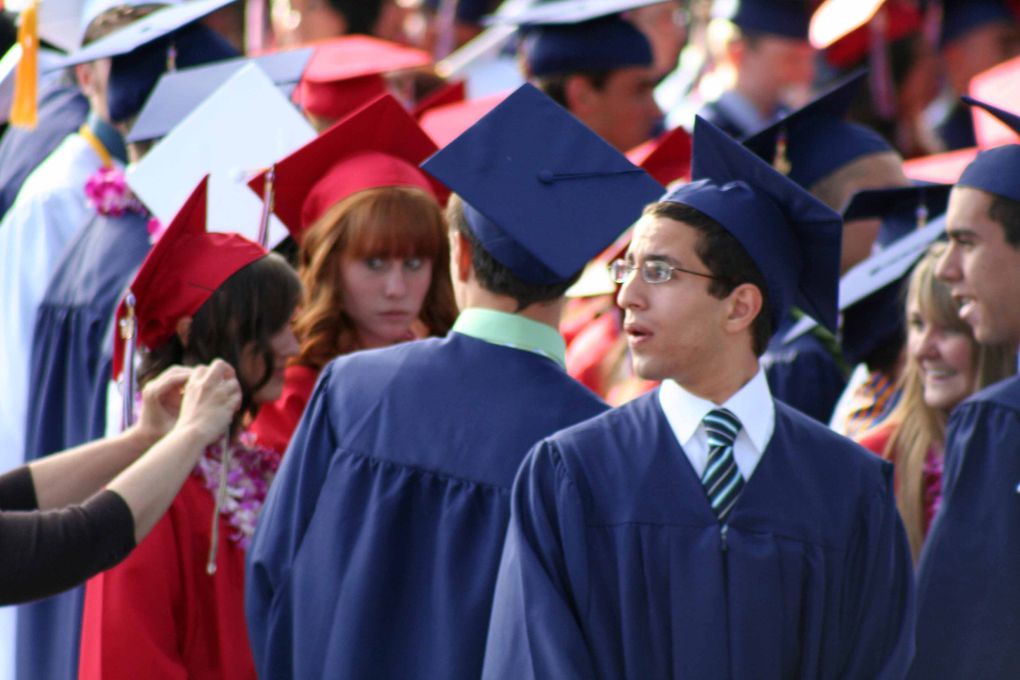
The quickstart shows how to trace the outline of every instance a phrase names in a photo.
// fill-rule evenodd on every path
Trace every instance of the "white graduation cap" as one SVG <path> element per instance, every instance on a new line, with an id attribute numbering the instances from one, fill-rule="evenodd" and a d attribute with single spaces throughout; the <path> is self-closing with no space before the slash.
<path id="1" fill-rule="evenodd" d="M 665 0 L 555 0 L 550 2 L 537 3 L 525 5 L 506 3 L 486 19 L 488 23 L 521 25 L 544 24 L 570 25 L 663 2 Z"/>
<path id="2" fill-rule="evenodd" d="M 285 97 L 289 98 L 314 51 L 311 47 L 272 53 L 252 58 L 235 58 L 166 73 L 161 76 L 125 139 L 130 143 L 150 140 L 165 136 L 203 101 L 247 65 L 254 64 L 271 79 Z"/>
<path id="3" fill-rule="evenodd" d="M 38 12 L 38 32 L 39 38 L 64 51 L 72 51 L 80 46 L 82 31 L 81 25 L 83 4 L 82 0 L 43 0 L 39 3 Z M 30 4 L 30 0 L 8 0 L 4 5 L 4 9 L 9 12 L 22 13 Z"/>
<path id="4" fill-rule="evenodd" d="M 204 175 L 210 174 L 207 223 L 210 231 L 234 231 L 257 242 L 263 208 L 262 201 L 246 185 L 253 175 L 315 138 L 314 130 L 267 76 L 255 64 L 249 64 L 233 76 L 201 104 L 127 172 L 128 185 L 163 224 L 168 224 Z M 289 233 L 276 217 L 270 217 L 268 247 L 273 247 Z"/>
<path id="5" fill-rule="evenodd" d="M 921 229 L 914 230 L 889 246 L 873 254 L 868 258 L 851 269 L 841 278 L 839 288 L 839 311 L 844 311 L 905 276 L 926 251 L 945 231 L 945 214 L 934 219 Z M 783 343 L 789 343 L 815 327 L 817 323 L 814 319 L 805 316 L 789 330 L 783 339 Z"/>
<path id="6" fill-rule="evenodd" d="M 68 55 L 56 67 L 65 67 L 126 54 L 203 17 L 229 4 L 235 0 L 190 0 L 179 4 L 175 4 L 162 8 L 111 33 Z"/>

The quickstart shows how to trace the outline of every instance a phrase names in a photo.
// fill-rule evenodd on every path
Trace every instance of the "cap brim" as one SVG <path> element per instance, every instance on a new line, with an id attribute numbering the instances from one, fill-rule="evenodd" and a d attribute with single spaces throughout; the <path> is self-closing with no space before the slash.
<path id="1" fill-rule="evenodd" d="M 158 10 L 107 35 L 72 53 L 50 68 L 61 68 L 127 54 L 142 46 L 154 41 L 231 3 L 236 0 L 192 0 L 184 4 L 171 6 Z"/>

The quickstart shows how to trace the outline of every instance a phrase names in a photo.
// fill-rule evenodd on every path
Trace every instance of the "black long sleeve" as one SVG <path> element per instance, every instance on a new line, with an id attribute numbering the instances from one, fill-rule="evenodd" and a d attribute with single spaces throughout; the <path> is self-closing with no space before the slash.
<path id="1" fill-rule="evenodd" d="M 53 594 L 80 584 L 92 576 L 115 565 L 127 556 L 134 547 L 134 522 L 128 505 L 117 493 L 108 490 L 98 493 L 81 504 L 54 510 L 38 511 L 33 481 L 27 467 L 22 467 L 0 477 L 0 605 L 24 602 Z"/>

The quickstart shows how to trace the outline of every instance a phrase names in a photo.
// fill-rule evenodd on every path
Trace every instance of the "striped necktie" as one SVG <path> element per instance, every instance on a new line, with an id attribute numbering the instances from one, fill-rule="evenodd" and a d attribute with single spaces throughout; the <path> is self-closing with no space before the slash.
<path id="1" fill-rule="evenodd" d="M 721 523 L 725 523 L 744 485 L 744 480 L 736 464 L 733 451 L 733 444 L 741 428 L 740 422 L 733 413 L 725 409 L 714 409 L 705 416 L 702 422 L 707 432 L 709 451 L 707 464 L 701 480 L 712 508 Z"/>

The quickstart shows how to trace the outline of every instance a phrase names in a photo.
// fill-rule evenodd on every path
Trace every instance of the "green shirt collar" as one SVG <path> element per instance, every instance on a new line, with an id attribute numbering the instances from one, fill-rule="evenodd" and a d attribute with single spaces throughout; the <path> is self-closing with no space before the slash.
<path id="1" fill-rule="evenodd" d="M 566 344 L 557 330 L 545 324 L 517 315 L 484 308 L 469 308 L 462 311 L 455 322 L 452 330 L 490 343 L 538 353 L 557 362 L 560 366 L 565 368 L 565 358 Z"/>

